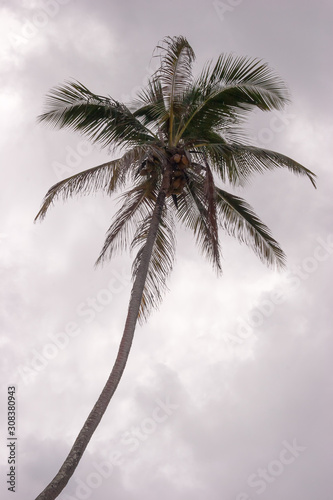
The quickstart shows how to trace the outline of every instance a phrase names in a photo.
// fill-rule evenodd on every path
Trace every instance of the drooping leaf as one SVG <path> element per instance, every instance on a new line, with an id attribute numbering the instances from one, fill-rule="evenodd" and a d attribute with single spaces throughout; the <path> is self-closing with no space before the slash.
<path id="1" fill-rule="evenodd" d="M 204 177 L 192 171 L 188 173 L 188 181 L 183 193 L 178 198 L 178 205 L 177 216 L 182 223 L 193 231 L 197 244 L 202 252 L 212 263 L 219 273 L 221 270 L 221 254 L 216 225 L 214 220 L 215 216 L 209 210 L 209 201 L 205 187 L 206 183 Z"/>
<path id="2" fill-rule="evenodd" d="M 87 195 L 98 190 L 102 190 L 109 194 L 113 193 L 119 188 L 124 186 L 127 180 L 130 169 L 138 165 L 147 154 L 145 149 L 140 147 L 136 147 L 124 154 L 122 158 L 108 162 L 73 175 L 57 183 L 51 187 L 45 196 L 40 210 L 35 218 L 35 221 L 44 218 L 49 208 L 57 198 L 61 198 L 65 200 L 72 196 L 79 194 L 82 195 Z"/>
<path id="3" fill-rule="evenodd" d="M 229 182 L 235 185 L 242 185 L 255 173 L 262 173 L 273 170 L 277 168 L 286 168 L 296 175 L 306 176 L 315 188 L 315 174 L 297 162 L 283 154 L 277 152 L 248 145 L 232 144 L 225 141 L 217 142 L 218 138 L 216 135 L 216 142 L 208 143 L 204 141 L 200 144 L 195 145 L 193 153 L 197 155 L 197 157 L 206 156 L 219 174 L 223 182 Z"/>
<path id="4" fill-rule="evenodd" d="M 103 247 L 97 260 L 96 265 L 103 263 L 106 259 L 110 259 L 116 251 L 123 250 L 130 246 L 130 242 L 137 227 L 141 220 L 147 217 L 153 210 L 156 199 L 157 192 L 156 187 L 156 180 L 152 179 L 143 181 L 133 188 L 123 194 L 121 198 L 123 202 L 120 209 L 114 214 L 113 222 L 107 232 L 106 238 Z"/>
<path id="5" fill-rule="evenodd" d="M 262 222 L 254 212 L 252 208 L 241 198 L 231 194 L 221 189 L 216 188 L 217 197 L 216 200 L 220 225 L 231 235 L 251 247 L 258 257 L 265 263 L 271 266 L 284 267 L 285 263 L 285 255 L 277 242 L 272 236 L 270 230 Z"/>
<path id="6" fill-rule="evenodd" d="M 161 302 L 163 297 L 163 293 L 167 290 L 166 282 L 172 270 L 174 261 L 176 241 L 175 240 L 175 229 L 172 214 L 164 207 L 153 248 L 150 260 L 139 313 L 139 320 L 142 324 L 147 319 L 152 309 L 157 308 Z M 149 230 L 152 214 L 146 216 L 138 227 L 131 245 L 132 249 L 140 247 L 132 266 L 133 279 L 138 271 Z"/>

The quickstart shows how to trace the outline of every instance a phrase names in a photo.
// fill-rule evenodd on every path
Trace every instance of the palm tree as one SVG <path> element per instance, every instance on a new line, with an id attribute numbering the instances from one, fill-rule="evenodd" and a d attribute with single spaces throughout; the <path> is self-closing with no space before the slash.
<path id="1" fill-rule="evenodd" d="M 257 108 L 264 111 L 282 108 L 288 101 L 288 93 L 285 85 L 265 63 L 245 57 L 221 55 L 215 64 L 209 61 L 197 79 L 192 76 L 192 66 L 196 55 L 185 37 L 166 37 L 157 47 L 155 55 L 160 61 L 160 66 L 135 101 L 128 106 L 111 98 L 94 94 L 79 82 L 69 82 L 50 91 L 47 101 L 48 110 L 38 118 L 57 127 L 67 127 L 81 133 L 102 147 L 126 149 L 122 157 L 76 174 L 54 185 L 47 193 L 36 219 L 43 219 L 53 201 L 59 198 L 65 199 L 76 194 L 86 194 L 102 189 L 110 195 L 122 189 L 122 206 L 115 215 L 97 262 L 101 263 L 118 251 L 129 247 L 138 249 L 133 265 L 133 283 L 124 331 L 115 363 L 103 390 L 82 428 L 70 452 L 56 476 L 36 499 L 55 499 L 63 489 L 74 472 L 119 383 L 128 358 L 137 321 L 146 321 L 150 311 L 160 303 L 167 279 L 172 269 L 175 249 L 175 220 L 193 231 L 197 243 L 217 271 L 221 271 L 219 227 L 251 247 L 263 262 L 279 268 L 284 265 L 284 253 L 267 228 L 244 200 L 218 187 L 218 183 L 237 187 L 244 184 L 253 173 L 260 173 L 279 167 L 286 167 L 294 173 L 307 176 L 314 185 L 314 174 L 292 159 L 276 152 L 248 145 L 245 141 L 242 126 L 249 112 Z"/>

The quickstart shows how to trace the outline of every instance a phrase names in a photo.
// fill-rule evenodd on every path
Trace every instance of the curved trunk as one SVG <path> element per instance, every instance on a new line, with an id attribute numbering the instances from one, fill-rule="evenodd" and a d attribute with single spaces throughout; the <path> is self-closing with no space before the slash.
<path id="1" fill-rule="evenodd" d="M 153 247 L 156 237 L 161 216 L 165 201 L 166 194 L 170 184 L 170 168 L 167 164 L 164 174 L 161 187 L 156 202 L 146 243 L 143 252 L 137 275 L 132 288 L 127 317 L 117 357 L 110 375 L 99 397 L 76 439 L 71 450 L 57 474 L 44 490 L 36 497 L 36 500 L 53 500 L 59 495 L 66 485 L 73 474 L 93 434 L 106 410 L 109 403 L 119 383 L 127 362 L 132 343 L 148 269 Z"/>

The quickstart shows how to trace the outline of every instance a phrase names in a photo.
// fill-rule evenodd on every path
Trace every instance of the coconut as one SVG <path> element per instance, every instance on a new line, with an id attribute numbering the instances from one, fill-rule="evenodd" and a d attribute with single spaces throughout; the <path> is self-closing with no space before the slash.
<path id="1" fill-rule="evenodd" d="M 173 176 L 176 177 L 183 177 L 184 175 L 182 171 L 177 169 L 173 171 Z"/>
<path id="2" fill-rule="evenodd" d="M 172 184 L 172 188 L 175 189 L 179 188 L 182 182 L 182 179 L 178 177 L 177 178 L 173 180 Z"/>
<path id="3" fill-rule="evenodd" d="M 181 158 L 181 163 L 187 167 L 188 167 L 189 163 L 189 161 L 187 157 L 185 156 L 187 155 L 182 155 Z"/>

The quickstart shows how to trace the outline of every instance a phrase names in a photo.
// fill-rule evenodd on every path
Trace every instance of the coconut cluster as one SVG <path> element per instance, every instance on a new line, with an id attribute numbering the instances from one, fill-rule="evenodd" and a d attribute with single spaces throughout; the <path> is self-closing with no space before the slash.
<path id="1" fill-rule="evenodd" d="M 170 187 L 167 194 L 168 196 L 181 194 L 186 184 L 186 170 L 190 165 L 190 160 L 188 154 L 184 151 L 175 150 L 177 151 L 170 154 L 169 161 L 172 167 L 171 182 Z M 139 170 L 139 174 L 142 176 L 147 176 L 148 178 L 152 176 L 156 173 L 156 166 L 158 162 L 157 158 L 150 157 L 143 162 Z"/>
<path id="2" fill-rule="evenodd" d="M 172 166 L 171 184 L 169 190 L 168 195 L 174 195 L 181 194 L 186 183 L 186 170 L 190 165 L 190 161 L 187 155 L 183 152 L 177 152 L 170 158 L 170 162 Z"/>

